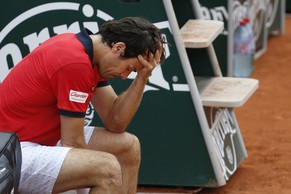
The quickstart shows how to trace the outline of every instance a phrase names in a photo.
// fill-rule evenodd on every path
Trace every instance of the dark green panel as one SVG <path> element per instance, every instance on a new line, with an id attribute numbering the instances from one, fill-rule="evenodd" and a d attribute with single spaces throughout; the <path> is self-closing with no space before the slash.
<path id="1" fill-rule="evenodd" d="M 286 2 L 286 11 L 287 13 L 291 13 L 291 1 L 289 0 L 285 0 Z"/>
<path id="2" fill-rule="evenodd" d="M 219 20 L 224 22 L 225 26 L 225 33 L 221 33 L 215 40 L 213 44 L 220 66 L 222 72 L 224 76 L 227 74 L 227 59 L 228 55 L 227 50 L 228 50 L 227 43 L 227 31 L 228 15 L 227 10 L 228 6 L 227 5 L 228 1 L 224 1 L 220 0 L 216 1 L 208 0 L 199 1 L 202 9 L 201 11 L 204 19 Z M 213 71 L 211 67 L 211 64 L 209 60 L 209 54 L 206 48 L 202 49 L 187 49 L 187 51 L 192 67 L 195 76 L 213 76 Z M 173 4 L 176 14 L 179 25 L 181 27 L 186 23 L 188 19 L 195 19 L 197 14 L 192 8 L 191 1 L 189 0 L 173 0 Z M 221 9 L 216 9 L 218 7 Z"/>
<path id="3" fill-rule="evenodd" d="M 141 139 L 143 158 L 140 172 L 140 176 L 144 175 L 143 180 L 139 180 L 141 184 L 152 184 L 157 185 L 161 183 L 168 185 L 179 185 L 190 186 L 194 184 L 203 185 L 207 184 L 213 175 L 211 171 L 207 172 L 211 164 L 207 152 L 199 124 L 195 120 L 196 115 L 194 114 L 191 99 L 182 93 L 172 93 L 165 91 L 161 91 L 145 95 L 145 98 L 136 116 L 135 120 L 130 127 L 140 137 L 147 137 Z M 139 128 L 134 130 L 134 125 Z M 148 173 L 150 167 L 152 173 Z M 142 113 L 148 112 L 147 116 Z M 155 176 L 152 175 L 154 171 Z"/>
<path id="4" fill-rule="evenodd" d="M 161 71 L 156 77 L 159 81 L 150 79 L 147 85 L 151 90 L 145 92 L 143 101 L 128 130 L 138 136 L 141 142 L 142 152 L 142 156 L 141 167 L 139 177 L 139 184 L 150 185 L 197 186 L 216 186 L 216 181 L 211 162 L 210 161 L 195 109 L 193 105 L 189 91 L 179 91 L 175 89 L 174 84 L 187 84 L 173 38 L 168 27 L 162 26 L 162 31 L 166 36 L 170 44 L 168 56 L 165 63 L 161 67 Z M 82 29 L 89 21 L 93 26 L 98 27 L 105 21 L 107 16 L 114 18 L 118 18 L 126 16 L 142 16 L 147 18 L 152 22 L 156 24 L 168 24 L 163 5 L 161 0 L 142 0 L 137 3 L 126 3 L 119 0 L 95 0 L 62 2 L 67 4 L 61 6 L 58 1 L 47 1 L 43 0 L 35 1 L 15 1 L 4 1 L 0 8 L 1 14 L 0 29 L 0 52 L 4 57 L 0 63 L 1 75 L 0 80 L 3 80 L 2 69 L 13 68 L 18 60 L 22 58 L 32 50 L 28 45 L 38 44 L 42 41 L 57 34 L 57 31 L 63 27 L 70 26 L 72 30 Z M 122 81 L 116 79 L 110 81 L 118 93 L 122 92 L 131 83 L 132 79 Z M 102 125 L 97 116 L 91 109 L 87 110 L 86 123 L 92 125 Z M 4 50 L 10 46 L 14 48 L 5 56 Z M 33 42 L 27 39 L 35 36 L 41 39 L 33 38 Z M 162 77 L 166 85 L 161 84 Z"/>

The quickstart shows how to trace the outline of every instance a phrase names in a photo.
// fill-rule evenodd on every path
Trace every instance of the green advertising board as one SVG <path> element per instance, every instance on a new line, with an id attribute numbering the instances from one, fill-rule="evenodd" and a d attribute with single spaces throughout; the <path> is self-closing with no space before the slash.
<path id="1" fill-rule="evenodd" d="M 224 22 L 224 29 L 220 35 L 215 40 L 213 43 L 217 56 L 220 66 L 221 71 L 224 76 L 230 76 L 231 74 L 230 70 L 232 65 L 232 52 L 233 47 L 231 44 L 233 38 L 229 36 L 230 26 L 229 14 L 231 10 L 230 9 L 229 1 L 221 0 L 214 1 L 210 0 L 204 0 L 199 2 L 201 7 L 202 18 L 208 20 L 216 20 Z M 187 49 L 188 55 L 192 65 L 193 65 L 194 74 L 197 76 L 211 76 L 215 73 L 211 69 L 211 62 L 209 59 L 209 53 L 206 47 L 205 49 L 197 49 L 195 50 L 191 49 Z M 179 25 L 181 26 L 190 18 L 196 18 L 197 13 L 189 6 L 190 2 L 188 1 L 180 1 L 176 0 L 178 1 L 173 1 L 173 3 Z"/>
<path id="2" fill-rule="evenodd" d="M 144 98 L 137 113 L 129 127 L 129 131 L 135 134 L 140 138 L 142 149 L 142 159 L 140 173 L 140 184 L 164 184 L 189 185 L 193 184 L 202 185 L 214 184 L 211 180 L 215 180 L 211 164 L 200 129 L 190 96 L 189 91 L 183 91 L 186 83 L 175 46 L 172 38 L 162 2 L 141 1 L 137 3 L 126 3 L 118 0 L 88 1 L 80 3 L 79 1 L 60 2 L 56 1 L 5 1 L 0 8 L 3 15 L 0 26 L 0 41 L 1 81 L 22 58 L 45 40 L 57 34 L 68 32 L 77 32 L 85 26 L 94 32 L 98 31 L 99 26 L 106 20 L 128 16 L 144 16 L 161 28 L 167 39 L 174 46 L 167 48 L 166 63 L 157 68 L 149 80 L 144 93 Z M 103 125 L 90 105 L 87 112 L 86 125 Z M 110 80 L 117 93 L 123 91 L 131 82 L 134 75 L 130 75 L 128 79 L 122 83 L 118 80 Z M 151 7 L 153 2 L 158 13 L 147 12 Z M 195 153 L 190 158 L 187 148 L 191 148 L 191 152 Z M 8 7 L 15 7 L 12 12 Z M 11 6 L 17 4 L 18 6 Z"/>
<path id="3" fill-rule="evenodd" d="M 291 1 L 286 0 L 286 11 L 288 14 L 291 13 Z"/>
<path id="4" fill-rule="evenodd" d="M 216 51 L 218 60 L 221 68 L 222 74 L 225 76 L 232 76 L 233 56 L 233 40 L 234 32 L 239 24 L 239 21 L 245 17 L 249 17 L 255 35 L 256 47 L 256 58 L 260 57 L 267 49 L 267 38 L 269 34 L 284 34 L 284 19 L 285 15 L 284 11 L 285 7 L 285 0 L 259 0 L 255 1 L 249 0 L 227 0 L 229 1 L 221 0 L 214 1 L 208 0 L 204 0 L 200 2 L 203 19 L 224 21 L 224 30 L 214 42 L 213 44 Z M 210 75 L 214 73 L 206 69 L 204 64 L 210 65 L 210 61 L 207 61 L 207 54 L 206 50 L 194 51 L 190 51 L 188 50 L 191 62 L 195 67 L 195 75 Z M 188 16 L 193 16 L 193 12 L 187 4 L 180 1 L 176 1 L 175 6 L 179 23 L 182 24 L 186 21 Z M 197 56 L 205 56 L 201 60 L 197 60 Z"/>
<path id="5" fill-rule="evenodd" d="M 256 58 L 266 51 L 267 37 L 268 33 L 266 23 L 266 0 L 250 1 L 252 0 L 219 0 L 215 1 L 209 0 L 200 1 L 201 11 L 203 19 L 210 20 L 224 21 L 224 29 L 219 36 L 213 43 L 222 73 L 225 76 L 232 76 L 233 56 L 233 40 L 234 32 L 242 19 L 245 17 L 249 17 L 255 33 L 256 47 Z M 206 49 L 193 50 L 187 49 L 191 63 L 193 64 L 194 74 L 197 76 L 207 76 L 214 75 L 210 68 L 211 62 L 209 59 L 209 54 Z M 173 3 L 179 24 L 181 26 L 186 22 L 189 17 L 195 17 L 195 12 L 189 5 L 189 1 L 173 1 Z M 282 25 L 282 19 L 276 15 L 276 20 L 272 22 L 270 29 L 278 28 L 278 25 Z"/>
<path id="6" fill-rule="evenodd" d="M 224 185 L 237 168 L 246 155 L 245 149 L 239 132 L 239 128 L 232 110 L 223 108 L 212 111 L 207 107 L 194 106 L 178 53 L 162 0 L 143 0 L 137 1 L 119 0 L 79 1 L 75 0 L 63 1 L 42 0 L 38 1 L 12 1 L 3 1 L 0 8 L 2 15 L 0 23 L 0 82 L 4 79 L 12 68 L 23 58 L 40 44 L 52 36 L 66 32 L 78 32 L 85 27 L 94 32 L 98 32 L 100 25 L 108 20 L 128 16 L 143 16 L 155 24 L 162 32 L 170 44 L 166 46 L 166 62 L 155 69 L 148 81 L 144 93 L 144 97 L 139 109 L 128 128 L 129 132 L 133 133 L 139 137 L 142 149 L 142 158 L 139 179 L 139 185 L 199 186 L 212 187 Z M 212 71 L 209 65 L 209 56 L 202 50 L 201 64 L 193 62 L 195 73 L 205 76 L 212 76 Z M 118 79 L 109 80 L 118 94 L 124 91 L 136 76 L 133 72 L 124 82 Z M 103 126 L 92 106 L 88 106 L 85 125 Z M 201 118 L 208 119 L 212 133 L 208 128 L 203 131 L 201 127 Z M 225 50 L 230 45 L 225 45 L 227 34 L 224 30 L 221 41 Z M 190 1 L 175 1 L 177 9 Z M 188 50 L 189 54 L 199 56 L 200 50 Z M 217 134 L 207 137 L 212 140 L 207 142 L 204 134 Z M 187 20 L 179 14 L 178 21 L 183 22 Z M 227 65 L 227 59 L 218 59 Z M 219 7 L 219 3 L 212 5 L 215 9 Z M 222 57 L 227 58 L 227 51 Z M 187 9 L 190 15 L 192 10 Z M 210 120 L 216 121 L 211 124 Z M 225 13 L 223 9 L 220 13 Z"/>

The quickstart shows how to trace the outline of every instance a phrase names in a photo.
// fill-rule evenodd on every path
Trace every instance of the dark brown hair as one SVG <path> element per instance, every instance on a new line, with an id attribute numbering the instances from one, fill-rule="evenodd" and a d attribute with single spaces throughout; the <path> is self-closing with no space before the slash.
<path id="1" fill-rule="evenodd" d="M 140 17 L 126 17 L 119 20 L 111 20 L 104 23 L 101 27 L 99 32 L 102 37 L 102 42 L 107 44 L 108 46 L 112 47 L 115 43 L 120 42 L 124 42 L 126 46 L 125 54 L 122 56 L 127 58 L 136 57 L 139 55 L 149 55 L 150 53 L 155 54 L 157 50 L 158 50 L 166 43 L 165 39 L 162 35 L 160 30 L 154 25 L 144 18 Z M 164 61 L 165 57 L 165 51 L 162 47 L 163 52 L 161 54 L 160 64 Z"/>

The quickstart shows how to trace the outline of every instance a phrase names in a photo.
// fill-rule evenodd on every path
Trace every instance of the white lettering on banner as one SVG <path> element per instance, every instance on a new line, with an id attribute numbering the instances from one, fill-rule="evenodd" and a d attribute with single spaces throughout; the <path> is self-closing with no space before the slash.
<path id="1" fill-rule="evenodd" d="M 229 18 L 229 15 L 226 8 L 224 6 L 220 6 L 212 8 L 204 7 L 206 6 L 201 5 L 201 10 L 203 17 L 203 19 L 210 20 L 216 20 L 218 21 L 227 22 Z M 228 35 L 228 31 L 225 27 L 221 34 L 226 35 Z M 201 1 L 202 3 L 204 2 L 202 1 Z"/>
<path id="2" fill-rule="evenodd" d="M 95 16 L 105 21 L 110 20 L 114 18 L 108 14 L 98 9 L 94 9 L 91 5 L 87 4 L 82 6 L 78 3 L 64 2 L 57 2 L 55 3 L 49 3 L 37 6 L 28 10 L 21 14 L 16 17 L 3 28 L 0 33 L 0 44 L 10 32 L 19 25 L 27 20 L 46 12 L 54 12 L 62 10 L 66 10 L 71 11 L 76 13 L 81 11 L 83 15 L 89 18 Z M 0 70 L 0 81 L 4 80 L 7 75 L 12 67 L 9 67 L 8 63 L 8 59 L 11 57 L 14 65 L 15 66 L 22 58 L 20 47 L 13 43 L 8 43 L 0 48 L 0 57 L 1 63 Z M 67 32 L 79 33 L 82 25 L 87 28 L 94 32 L 99 32 L 99 27 L 98 23 L 95 18 L 93 22 L 89 21 L 85 21 L 81 24 L 78 20 L 69 25 L 68 24 L 64 24 L 52 27 L 54 34 L 59 34 Z M 162 69 L 159 65 L 152 73 L 152 75 L 149 79 L 148 83 L 145 88 L 144 92 L 153 91 L 157 91 L 161 89 L 169 90 L 171 89 L 170 84 L 164 77 Z M 33 32 L 23 37 L 23 42 L 28 48 L 30 52 L 36 48 L 39 45 L 52 36 L 50 32 L 48 27 L 44 27 L 43 29 L 38 32 Z M 179 83 L 174 83 L 172 88 L 174 91 L 185 92 L 189 92 L 189 88 L 187 84 Z M 167 29 L 171 32 L 170 26 L 168 21 L 162 21 L 154 23 L 158 28 L 163 29 Z M 170 50 L 167 43 L 164 47 L 166 51 L 166 58 L 170 57 Z M 137 74 L 133 73 L 127 79 L 134 79 Z M 179 77 L 174 75 L 173 77 Z M 166 35 L 163 36 L 166 38 Z"/>
<path id="3" fill-rule="evenodd" d="M 215 147 L 215 148 L 222 171 L 226 180 L 234 173 L 237 168 L 237 161 L 234 143 L 233 138 L 237 131 L 235 126 L 234 121 L 229 112 L 228 109 L 224 109 L 220 108 L 222 109 L 218 109 L 214 119 L 214 122 L 210 130 Z"/>
<path id="4" fill-rule="evenodd" d="M 54 2 L 52 3 L 47 3 L 30 8 L 30 9 L 19 14 L 0 30 L 0 82 L 2 82 L 10 71 L 28 52 L 20 49 L 23 48 L 27 48 L 29 52 L 33 51 L 38 46 L 52 36 L 68 32 L 78 33 L 84 26 L 95 33 L 99 31 L 99 25 L 96 19 L 90 17 L 96 17 L 104 21 L 114 19 L 111 15 L 99 9 L 94 8 L 91 4 L 83 4 L 71 2 Z M 22 39 L 23 45 L 18 45 L 12 42 L 3 44 L 4 40 L 8 37 L 11 32 L 19 26 L 29 20 L 34 19 L 44 13 L 49 13 L 53 14 L 59 11 L 69 11 L 73 14 L 80 15 L 80 11 L 89 21 L 75 21 L 69 24 L 66 23 L 60 24 L 61 21 L 57 21 L 59 25 L 53 26 L 46 26 L 45 22 L 43 28 L 38 31 L 33 31 L 28 34 L 23 34 Z M 162 67 L 159 65 L 152 73 L 145 88 L 144 92 L 164 90 L 170 91 L 171 90 L 178 92 L 188 92 L 190 91 L 187 83 L 178 83 L 178 75 L 172 75 L 172 81 L 175 82 L 171 85 L 165 78 Z M 160 29 L 165 29 L 172 33 L 170 26 L 168 21 L 159 21 L 153 24 Z M 81 103 L 85 101 L 85 96 L 70 96 L 70 100 Z M 164 45 L 166 53 L 166 58 L 170 57 L 171 53 L 168 44 Z M 133 79 L 136 77 L 136 73 L 132 73 L 127 79 Z M 222 12 L 225 18 L 225 12 L 218 8 L 216 9 Z M 94 107 L 88 108 L 91 114 L 91 111 Z M 162 35 L 167 39 L 166 34 Z"/>
<path id="5" fill-rule="evenodd" d="M 267 27 L 269 27 L 273 22 L 277 12 L 279 4 L 279 0 L 268 0 L 244 1 L 243 4 L 238 0 L 232 0 L 232 8 L 230 8 L 232 12 L 232 17 L 230 18 L 227 10 L 224 6 L 219 6 L 211 8 L 201 5 L 201 9 L 202 13 L 204 19 L 209 19 L 222 21 L 228 23 L 228 19 L 232 19 L 232 24 L 235 30 L 239 23 L 244 17 L 249 16 L 252 25 L 254 30 L 255 36 L 255 40 L 258 40 L 262 32 L 265 19 L 265 14 L 267 14 Z M 225 28 L 222 33 L 224 35 L 228 35 L 228 30 Z M 203 1 L 200 2 L 203 4 Z"/>
<path id="6" fill-rule="evenodd" d="M 74 102 L 81 103 L 85 103 L 89 95 L 88 93 L 81 92 L 73 90 L 70 90 L 69 96 L 69 100 Z"/>
<path id="7" fill-rule="evenodd" d="M 8 61 L 10 57 L 15 65 L 16 64 L 22 59 L 21 49 L 20 51 L 20 49 L 17 45 L 13 43 L 8 43 L 10 44 L 7 44 L 0 49 L 0 83 L 6 77 L 10 70 L 8 65 Z"/>
<path id="8" fill-rule="evenodd" d="M 35 33 L 33 33 L 23 38 L 23 42 L 28 46 L 30 51 L 34 50 L 37 46 L 45 41 L 50 37 L 48 28 L 44 28 L 39 34 Z"/>

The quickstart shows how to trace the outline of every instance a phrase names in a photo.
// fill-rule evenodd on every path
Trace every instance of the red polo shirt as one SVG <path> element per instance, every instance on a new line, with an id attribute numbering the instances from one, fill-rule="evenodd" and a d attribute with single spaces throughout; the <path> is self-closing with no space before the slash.
<path id="1" fill-rule="evenodd" d="M 13 131 L 18 133 L 21 141 L 29 141 L 39 143 L 43 145 L 55 145 L 60 138 L 60 115 L 75 117 L 84 117 L 89 103 L 91 99 L 96 85 L 108 85 L 108 82 L 104 81 L 99 75 L 96 65 L 92 66 L 93 50 L 93 45 L 88 33 L 91 33 L 85 29 L 78 34 L 67 33 L 53 37 L 39 46 L 14 67 L 4 80 L 0 86 L 0 131 Z"/>

